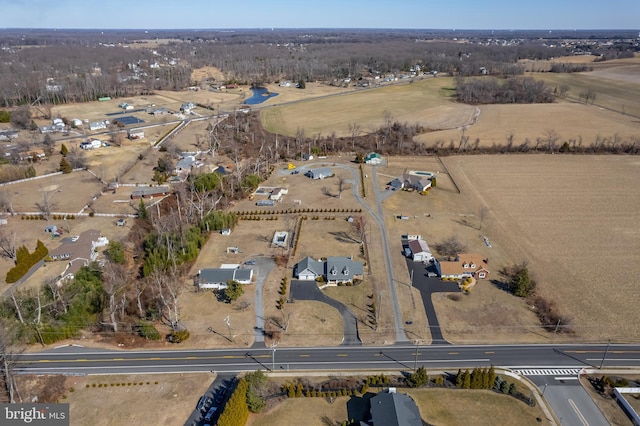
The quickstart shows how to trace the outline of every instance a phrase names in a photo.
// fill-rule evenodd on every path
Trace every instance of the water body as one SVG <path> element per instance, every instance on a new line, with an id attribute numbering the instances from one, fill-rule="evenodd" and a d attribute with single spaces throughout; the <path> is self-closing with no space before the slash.
<path id="1" fill-rule="evenodd" d="M 251 88 L 253 95 L 249 98 L 244 101 L 244 104 L 250 105 L 254 105 L 259 104 L 263 102 L 272 97 L 278 96 L 278 93 L 272 92 L 268 92 L 267 88 L 261 87 L 256 88 Z"/>

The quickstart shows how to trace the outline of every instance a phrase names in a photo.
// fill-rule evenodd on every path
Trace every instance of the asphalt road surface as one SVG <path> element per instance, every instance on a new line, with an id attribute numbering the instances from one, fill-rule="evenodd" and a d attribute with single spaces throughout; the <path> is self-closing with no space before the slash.
<path id="1" fill-rule="evenodd" d="M 349 346 L 318 348 L 288 348 L 278 347 L 275 352 L 268 348 L 215 350 L 135 351 L 110 351 L 67 346 L 50 351 L 17 355 L 15 367 L 16 372 L 76 374 L 127 374 L 136 373 L 203 372 L 212 371 L 228 373 L 261 369 L 266 370 L 332 371 L 337 370 L 413 370 L 415 366 L 448 369 L 469 368 L 492 365 L 512 369 L 541 368 L 599 368 L 606 351 L 605 368 L 640 367 L 640 345 L 611 345 L 607 352 L 607 345 L 446 345 L 419 346 L 406 344 L 380 347 L 367 347 Z"/>

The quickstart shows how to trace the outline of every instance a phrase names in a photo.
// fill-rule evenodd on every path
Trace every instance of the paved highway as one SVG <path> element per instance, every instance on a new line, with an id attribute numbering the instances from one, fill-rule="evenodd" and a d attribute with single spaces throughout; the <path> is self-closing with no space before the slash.
<path id="1" fill-rule="evenodd" d="M 259 348 L 220 350 L 132 351 L 110 351 L 68 346 L 45 352 L 18 355 L 15 367 L 16 372 L 78 374 L 104 374 L 194 372 L 212 371 L 229 373 L 259 369 L 266 370 L 330 371 L 339 370 L 363 371 L 368 370 L 412 370 L 416 365 L 431 368 L 453 369 L 492 365 L 514 369 L 557 368 L 599 368 L 604 358 L 604 368 L 640 368 L 640 345 L 612 345 L 607 349 L 607 345 L 514 345 L 460 346 L 454 345 L 432 346 L 396 345 L 380 347 L 282 348 L 278 347 L 275 352 L 268 348 Z"/>

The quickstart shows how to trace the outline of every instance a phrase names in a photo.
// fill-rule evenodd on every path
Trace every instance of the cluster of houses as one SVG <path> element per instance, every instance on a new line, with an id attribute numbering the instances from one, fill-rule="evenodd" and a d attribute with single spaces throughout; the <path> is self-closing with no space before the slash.
<path id="1" fill-rule="evenodd" d="M 66 126 L 64 122 L 61 118 L 54 118 L 51 125 L 45 126 L 41 126 L 39 129 L 40 133 L 44 134 L 49 133 L 60 133 L 66 131 Z"/>

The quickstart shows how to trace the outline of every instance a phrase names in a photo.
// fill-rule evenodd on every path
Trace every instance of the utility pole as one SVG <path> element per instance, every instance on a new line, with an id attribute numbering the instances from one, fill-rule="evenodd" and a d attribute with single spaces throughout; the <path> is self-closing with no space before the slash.
<path id="1" fill-rule="evenodd" d="M 418 357 L 419 347 L 420 340 L 418 339 L 415 340 L 416 344 L 415 352 L 414 365 L 414 373 L 417 372 L 417 361 Z"/>
<path id="2" fill-rule="evenodd" d="M 230 316 L 226 316 L 224 319 L 224 321 L 226 324 L 228 328 L 229 336 L 229 341 L 231 342 L 233 339 L 233 337 L 231 333 Z"/>
<path id="3" fill-rule="evenodd" d="M 275 354 L 277 345 L 277 341 L 273 341 L 270 346 L 272 353 L 272 366 L 271 371 L 274 371 L 275 367 Z"/>
<path id="4" fill-rule="evenodd" d="M 611 340 L 609 338 L 607 344 L 604 354 L 603 355 L 603 356 L 599 369 L 602 369 L 605 362 L 606 357 L 609 349 L 610 348 L 610 344 Z"/>

